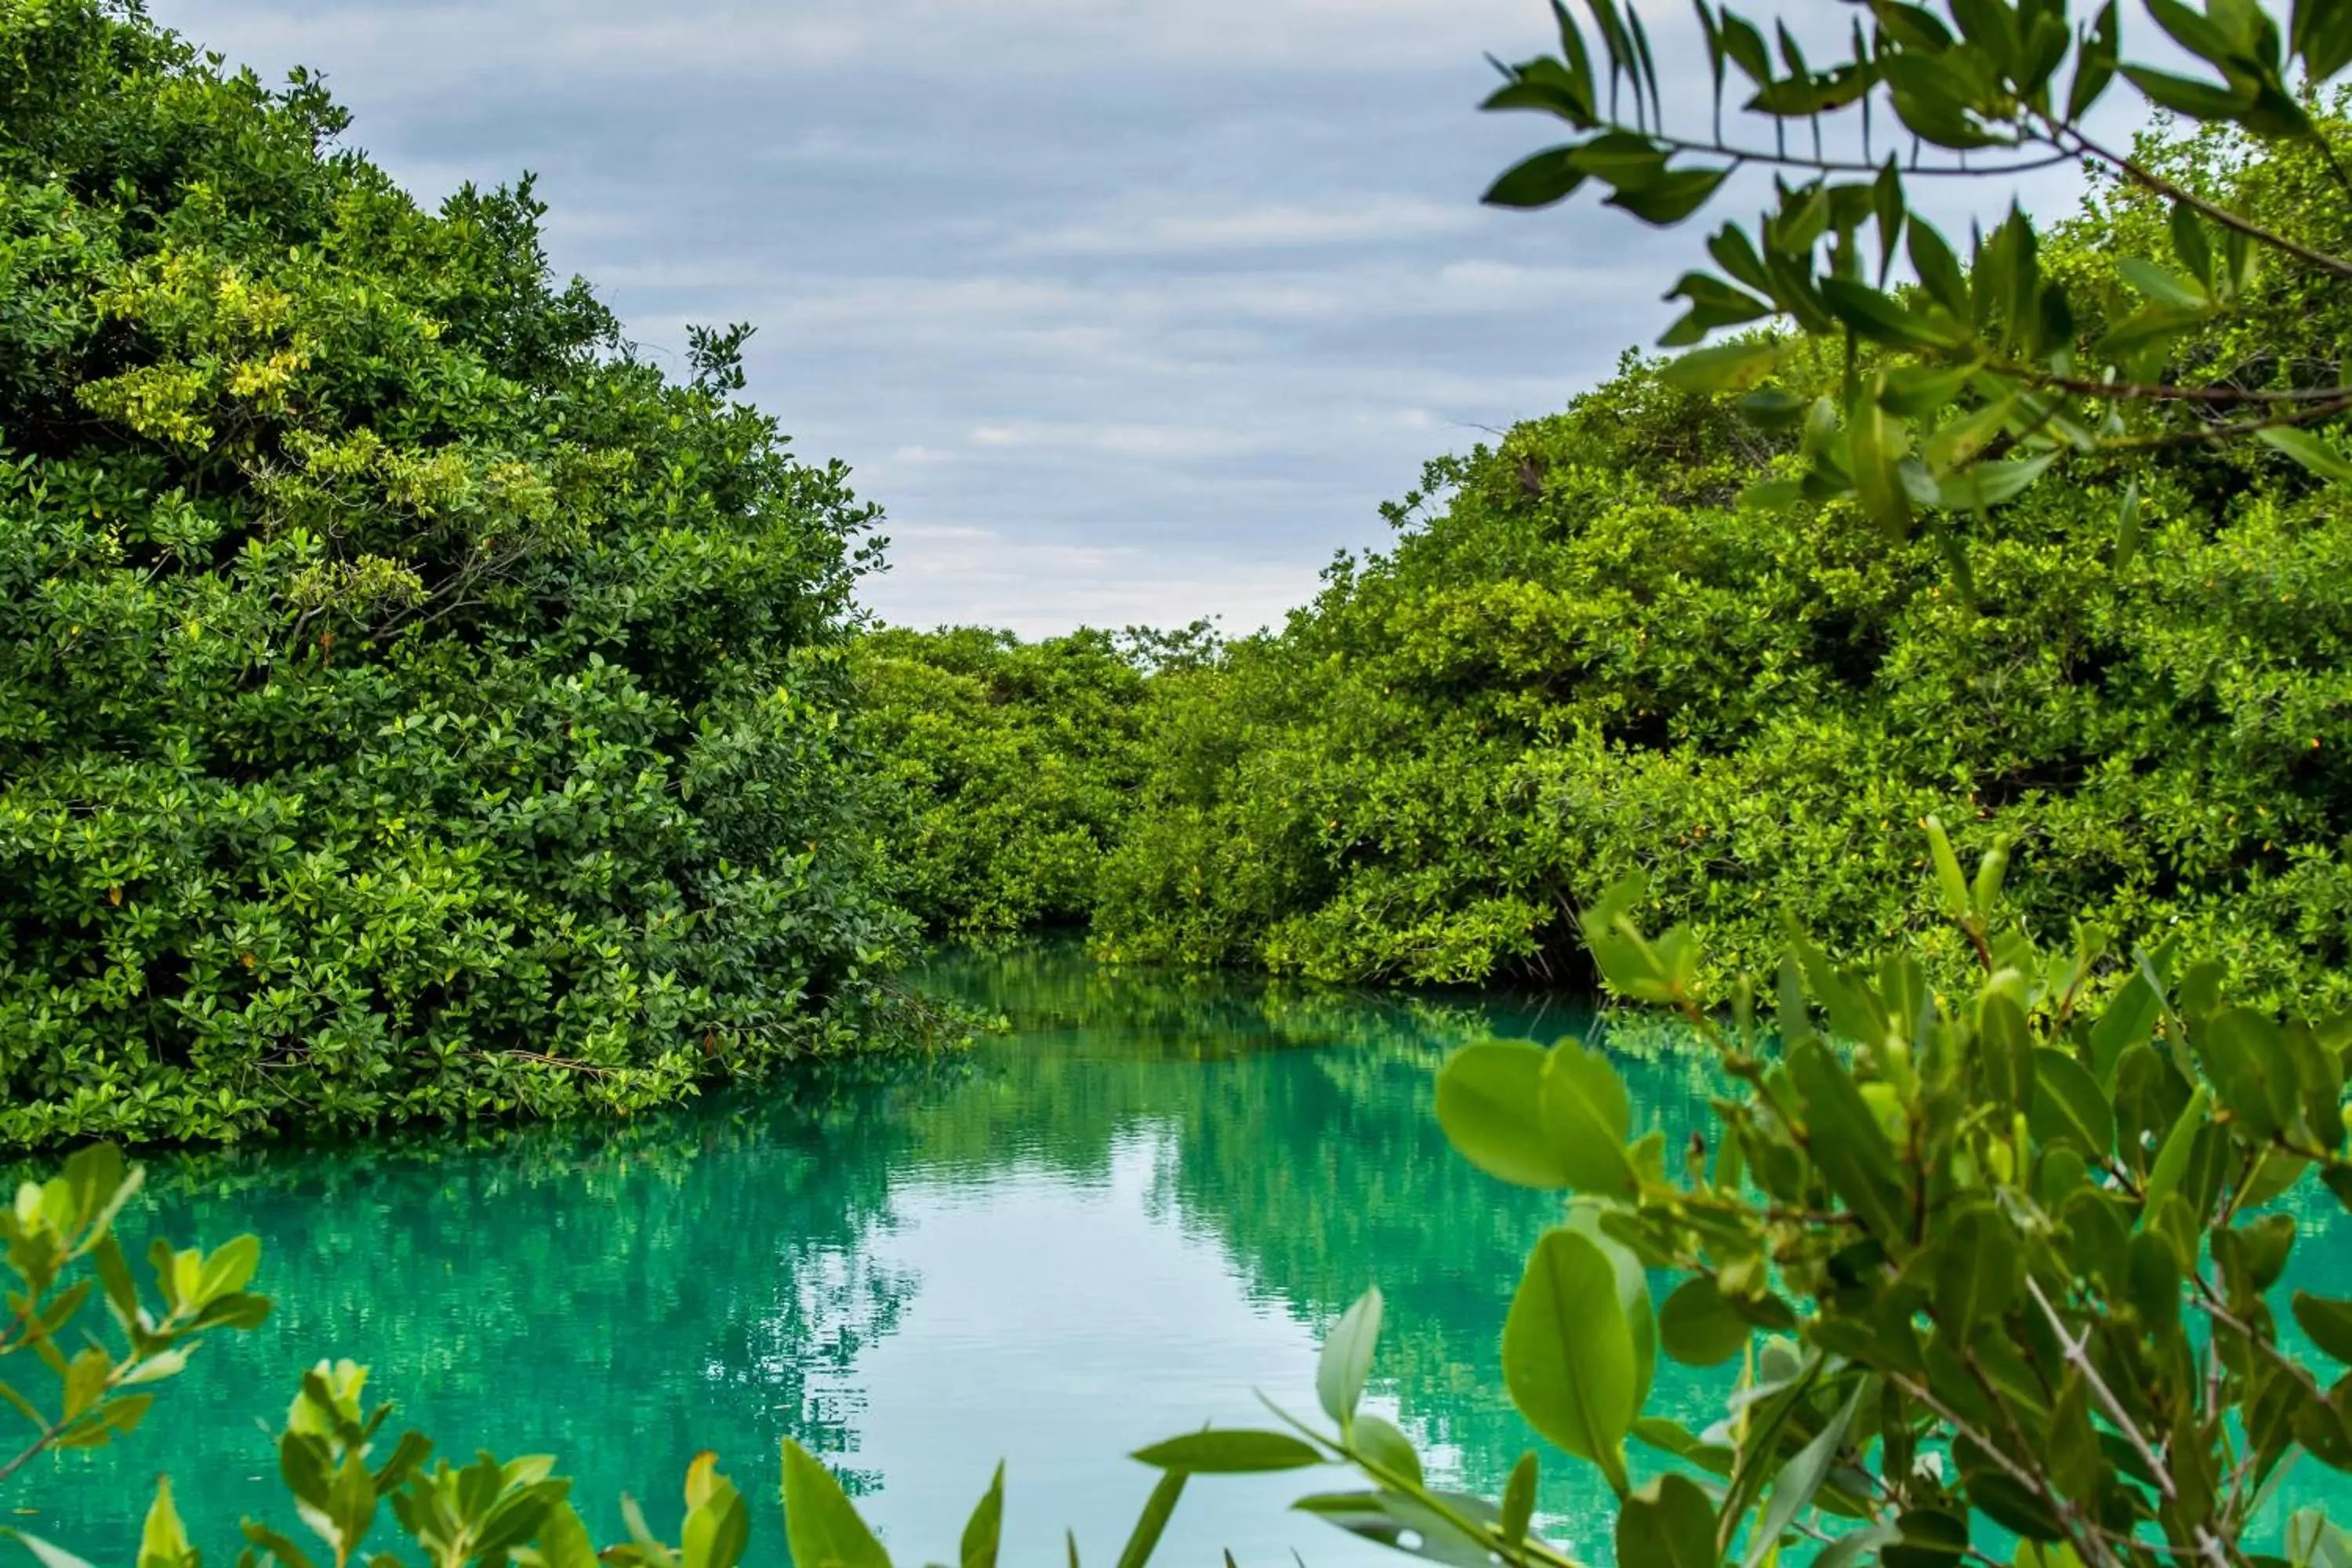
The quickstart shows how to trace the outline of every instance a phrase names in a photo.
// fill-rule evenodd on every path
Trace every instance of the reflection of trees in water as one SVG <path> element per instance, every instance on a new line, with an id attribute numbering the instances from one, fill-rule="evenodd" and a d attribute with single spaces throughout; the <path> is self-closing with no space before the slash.
<path id="1" fill-rule="evenodd" d="M 232 1542 L 239 1514 L 278 1504 L 269 1439 L 304 1367 L 323 1355 L 352 1355 L 376 1369 L 370 1393 L 397 1401 L 394 1425 L 426 1430 L 457 1458 L 478 1447 L 560 1455 L 591 1509 L 611 1510 L 624 1489 L 668 1504 L 689 1458 L 704 1447 L 756 1473 L 788 1431 L 821 1452 L 853 1456 L 857 1409 L 849 1369 L 860 1349 L 894 1330 L 919 1282 L 872 1261 L 871 1235 L 887 1218 L 893 1172 L 910 1160 L 899 1102 L 931 1092 L 938 1071 L 845 1077 L 620 1125 L 543 1125 L 481 1138 L 454 1153 L 428 1138 L 319 1152 L 256 1151 L 151 1159 L 151 1215 L 132 1215 L 129 1229 L 217 1241 L 249 1228 L 265 1240 L 263 1288 L 278 1300 L 272 1321 L 245 1342 L 213 1343 L 157 1408 L 153 1427 L 113 1452 L 73 1457 L 33 1485 L 46 1515 L 75 1521 L 71 1540 L 87 1553 L 133 1545 L 147 1476 L 167 1462 L 176 1473 L 181 1505 L 208 1540 Z"/>
<path id="2" fill-rule="evenodd" d="M 86 1554 L 131 1553 L 145 1478 L 165 1463 L 180 1473 L 182 1503 L 210 1541 L 230 1542 L 239 1513 L 276 1503 L 268 1438 L 301 1368 L 323 1354 L 357 1353 L 378 1367 L 378 1391 L 458 1456 L 483 1446 L 562 1455 L 593 1509 L 629 1489 L 666 1509 L 692 1452 L 715 1447 L 743 1479 L 766 1473 L 785 1431 L 857 1472 L 861 1352 L 897 1330 L 921 1282 L 879 1261 L 877 1242 L 904 1182 L 978 1183 L 1028 1170 L 1088 1187 L 1108 1182 L 1115 1152 L 1147 1128 L 1156 1161 L 1148 1203 L 1191 1231 L 1213 1237 L 1262 1300 L 1322 1328 L 1374 1279 L 1392 1303 L 1378 1370 L 1412 1426 L 1470 1484 L 1493 1489 L 1531 1436 L 1496 1387 L 1496 1338 L 1531 1237 L 1558 1214 L 1554 1199 L 1494 1183 L 1452 1154 L 1433 1116 L 1433 1072 L 1454 1044 L 1491 1031 L 1552 1038 L 1591 1019 L 1532 998 L 1384 998 L 1210 976 L 1108 972 L 1050 948 L 941 963 L 922 983 L 1011 1015 L 1020 1032 L 964 1059 L 848 1069 L 629 1124 L 537 1127 L 450 1143 L 432 1138 L 294 1154 L 283 1151 L 151 1157 L 155 1228 L 179 1238 L 260 1231 L 279 1315 L 247 1343 L 213 1345 L 158 1405 L 155 1427 L 113 1453 L 68 1457 L 28 1489 Z M 1706 1062 L 1658 1031 L 1612 1031 L 1643 1127 L 1665 1131 L 1672 1160 L 1717 1087 Z M 2288 1200 L 2305 1226 L 2296 1272 L 2320 1269 L 2335 1207 L 2315 1183 Z M 1661 1365 L 1661 1406 L 1710 1419 L 1724 1382 Z M 1558 1458 L 1548 1465 L 1547 1511 L 1571 1514 L 1600 1499 L 1588 1472 Z"/>
<path id="3" fill-rule="evenodd" d="M 1592 1027 L 1590 1013 L 1533 997 L 1398 999 L 1307 990 L 1261 980 L 1102 971 L 1070 952 L 1046 949 L 961 959 L 934 968 L 928 983 L 1010 1016 L 1020 1041 L 988 1054 L 974 1089 L 915 1112 L 914 1133 L 925 1160 L 976 1166 L 1024 1147 L 1074 1179 L 1096 1179 L 1119 1131 L 1145 1119 L 1166 1130 L 1156 1200 L 1223 1243 L 1259 1293 L 1323 1328 L 1370 1282 L 1381 1283 L 1391 1305 L 1377 1371 L 1426 1442 L 1453 1456 L 1469 1482 L 1496 1488 L 1533 1437 L 1496 1385 L 1496 1341 L 1531 1237 L 1559 1213 L 1556 1200 L 1491 1181 L 1452 1153 L 1433 1116 L 1433 1072 L 1454 1045 L 1497 1032 L 1544 1037 Z M 1651 1037 L 1625 1065 L 1644 1124 L 1686 1137 L 1716 1083 L 1704 1062 Z"/>
<path id="4" fill-rule="evenodd" d="M 1121 1129 L 1145 1119 L 1162 1130 L 1156 1204 L 1218 1238 L 1263 1295 L 1325 1329 L 1368 1282 L 1380 1282 L 1391 1304 L 1376 1371 L 1424 1444 L 1471 1486 L 1492 1493 L 1533 1436 L 1498 1388 L 1496 1341 L 1532 1237 L 1558 1215 L 1555 1200 L 1491 1181 L 1453 1154 L 1433 1118 L 1433 1072 L 1454 1046 L 1487 1035 L 1598 1037 L 1609 1046 L 1632 1092 L 1635 1131 L 1662 1131 L 1673 1163 L 1693 1131 L 1712 1127 L 1707 1103 L 1726 1085 L 1677 1023 L 1641 1013 L 1596 1025 L 1589 1011 L 1528 995 L 1388 998 L 1199 974 L 1158 975 L 1097 969 L 1071 952 L 1046 949 L 960 960 L 935 969 L 929 983 L 1009 1015 L 1029 1046 L 991 1052 L 976 1089 L 917 1112 L 914 1131 L 922 1156 L 982 1169 L 1013 1148 L 1028 1148 L 1076 1180 L 1092 1179 Z M 1608 1512 L 1597 1474 L 1552 1454 L 1544 1501 L 1566 1541 L 1604 1553 L 1607 1542 L 1577 1536 Z M 2306 1180 L 2280 1203 L 2301 1225 L 2294 1283 L 2327 1289 L 2326 1237 L 2341 1211 L 2317 1182 Z M 1720 1415 L 1729 1374 L 1693 1372 L 1662 1360 L 1651 1409 L 1703 1427 Z"/>

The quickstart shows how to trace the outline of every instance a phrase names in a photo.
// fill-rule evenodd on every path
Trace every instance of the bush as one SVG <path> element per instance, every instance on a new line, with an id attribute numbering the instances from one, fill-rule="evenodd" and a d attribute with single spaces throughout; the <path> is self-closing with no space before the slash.
<path id="1" fill-rule="evenodd" d="M 1042 929 L 1084 923 L 1096 904 L 1100 863 L 1127 831 L 1144 763 L 1139 742 L 1151 710 L 1147 673 L 1198 665 L 1211 647 L 1205 626 L 1173 635 L 1089 630 L 1029 643 L 993 629 L 879 630 L 859 639 L 855 660 L 865 733 L 898 794 L 887 843 L 898 894 L 933 933 L 956 940 L 987 942 Z"/>
<path id="2" fill-rule="evenodd" d="M 2026 920 L 2056 936 L 2076 919 L 2137 940 L 2171 935 L 2225 959 L 2254 994 L 2344 1002 L 2352 884 L 2342 849 L 2352 823 L 2352 724 L 2341 672 L 2352 652 L 2352 542 L 2340 488 L 2260 449 L 2196 442 L 2084 460 L 1992 514 L 1956 510 L 1898 539 L 1850 499 L 1744 505 L 1750 486 L 1801 469 L 1798 439 L 1654 361 L 1635 359 L 1564 414 L 1519 425 L 1496 446 L 1430 464 L 1419 491 L 1390 510 L 1400 537 L 1387 552 L 1337 564 L 1313 605 L 1163 702 L 1135 828 L 1105 871 L 1097 940 L 1119 958 L 1253 963 L 1329 980 L 1473 981 L 1515 973 L 1583 980 L 1576 913 L 1627 871 L 1647 870 L 1664 910 L 1697 929 L 1727 964 L 1769 963 L 1790 917 L 1850 952 L 1934 930 L 1906 829 L 1937 813 L 1977 847 L 2005 834 L 2028 852 L 2034 879 L 2018 891 Z M 2266 224 L 2335 236 L 2344 210 L 2320 163 L 2210 134 L 2149 142 L 2151 164 L 2237 199 Z M 2220 365 L 2330 363 L 2352 326 L 2344 293 L 2283 271 L 2180 352 Z M 2094 288 L 2166 232 L 2163 204 L 2105 188 L 2082 217 L 2043 241 L 2043 266 Z M 1841 384 L 1841 349 L 1781 347 L 1771 397 L 1794 406 Z M 2135 532 L 2118 535 L 2126 492 Z"/>
<path id="3" fill-rule="evenodd" d="M 635 359 L 584 285 L 550 277 L 530 188 L 460 192 L 429 215 L 337 139 L 346 119 L 310 78 L 267 91 L 110 0 L 0 2 L 0 1142 L 232 1138 L 299 1121 L 310 1129 L 644 1106 L 787 1056 L 845 1047 L 905 923 L 877 893 L 870 785 L 850 741 L 844 620 L 868 520 L 838 468 L 795 461 L 772 422 L 731 400 L 742 333 L 698 334 L 694 383 L 678 385 Z"/>

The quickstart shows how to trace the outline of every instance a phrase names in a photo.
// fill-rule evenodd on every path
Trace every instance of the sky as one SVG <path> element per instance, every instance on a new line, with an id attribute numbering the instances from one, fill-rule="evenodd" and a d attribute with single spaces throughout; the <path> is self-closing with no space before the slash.
<path id="1" fill-rule="evenodd" d="M 648 355 L 682 365 L 687 325 L 752 321 L 749 395 L 780 420 L 803 458 L 849 462 L 860 494 L 885 509 L 889 566 L 861 596 L 894 624 L 995 624 L 1034 637 L 1087 626 L 1180 625 L 1202 616 L 1244 634 L 1308 599 L 1333 552 L 1381 548 L 1390 535 L 1377 507 L 1412 488 L 1424 461 L 1563 405 L 1671 320 L 1662 284 L 1700 259 L 1698 226 L 1658 234 L 1587 197 L 1533 216 L 1481 208 L 1476 198 L 1495 173 L 1549 141 L 1541 120 L 1475 111 L 1496 79 L 1484 53 L 1520 59 L 1553 46 L 1549 10 L 1537 0 L 150 0 L 157 19 L 274 80 L 297 63 L 318 68 L 357 119 L 349 136 L 423 199 L 535 173 L 557 271 L 587 277 Z M 1660 39 L 1669 100 L 1701 117 L 1706 92 L 1692 43 L 1669 25 Z M 1797 0 L 1786 11 L 1843 26 L 1846 6 Z"/>

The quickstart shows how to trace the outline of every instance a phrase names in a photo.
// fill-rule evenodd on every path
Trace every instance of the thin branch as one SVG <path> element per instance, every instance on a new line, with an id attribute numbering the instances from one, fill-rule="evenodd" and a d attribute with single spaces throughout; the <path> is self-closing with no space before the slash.
<path id="1" fill-rule="evenodd" d="M 2026 1279 L 2027 1289 L 2062 1343 L 2063 1358 L 2083 1376 L 2088 1388 L 2111 1420 L 2147 1466 L 2167 1502 L 2178 1500 L 2177 1489 L 2162 1459 L 2138 1429 L 2137 1424 L 2098 1373 L 2084 1350 L 2089 1334 L 2076 1338 L 2053 1308 L 2037 1280 L 2029 1273 Z"/>
<path id="2" fill-rule="evenodd" d="M 582 1073 L 600 1079 L 611 1076 L 613 1069 L 588 1062 L 518 1048 L 499 1051 L 497 1056 Z"/>
<path id="3" fill-rule="evenodd" d="M 2352 409 L 2352 390 L 2346 390 L 2329 402 L 2305 405 L 2292 414 L 2231 422 L 2193 430 L 2179 431 L 2100 442 L 2096 449 L 2103 452 L 2161 449 L 2183 446 L 2218 444 L 2241 436 L 2257 434 L 2263 430 L 2300 426 Z"/>
<path id="4" fill-rule="evenodd" d="M 1986 367 L 1997 374 L 2031 381 L 2040 386 L 2077 395 L 2127 401 L 2191 403 L 2224 406 L 2252 405 L 2286 405 L 2342 401 L 2347 394 L 2344 386 L 2259 390 L 2221 386 L 2190 386 L 2160 383 L 2110 382 L 2058 374 L 2029 365 L 1993 361 Z"/>
<path id="5" fill-rule="evenodd" d="M 60 1425 L 45 1428 L 31 1445 L 0 1466 L 0 1481 L 5 1481 L 26 1464 L 50 1447 L 64 1431 L 66 1426 Z"/>
<path id="6" fill-rule="evenodd" d="M 1884 172 L 1884 163 L 1787 153 L 1784 147 L 1775 152 L 1727 145 L 1720 139 L 1696 140 L 1647 132 L 1648 139 L 1671 153 L 1727 158 L 1737 164 L 1752 163 L 1814 171 L 1823 174 L 1878 174 Z M 2079 154 L 2060 149 L 2049 154 L 2006 164 L 1978 168 L 1959 164 L 1912 164 L 1905 173 L 1931 178 L 1947 177 L 1987 178 L 2026 174 L 2081 161 Z"/>
<path id="7" fill-rule="evenodd" d="M 2352 280 L 2352 261 L 2324 252 L 2280 234 L 2203 197 L 2127 159 L 2111 153 L 2074 128 L 2048 119 L 2050 145 L 2062 146 L 2059 135 L 2072 134 L 2078 153 L 2108 163 L 2143 188 L 2178 203 L 2220 225 L 2234 230 L 2339 279 Z"/>

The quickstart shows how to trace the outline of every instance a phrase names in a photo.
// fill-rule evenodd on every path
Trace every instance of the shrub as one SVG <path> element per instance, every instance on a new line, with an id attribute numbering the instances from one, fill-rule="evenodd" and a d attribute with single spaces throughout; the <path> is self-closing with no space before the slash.
<path id="1" fill-rule="evenodd" d="M 988 941 L 1087 921 L 1096 903 L 1100 863 L 1128 828 L 1144 763 L 1139 742 L 1151 710 L 1148 672 L 1190 667 L 1207 656 L 1208 633 L 1199 626 L 1171 636 L 1091 630 L 1028 643 L 992 628 L 962 627 L 926 634 L 890 627 L 859 638 L 855 659 L 862 721 L 885 776 L 900 790 L 886 843 L 898 896 L 936 934 L 960 941 Z"/>
<path id="2" fill-rule="evenodd" d="M 346 119 L 310 77 L 276 92 L 223 70 L 129 6 L 98 0 L 0 3 L 0 1142 L 233 1138 L 299 1121 L 312 1129 L 648 1105 L 690 1091 L 698 1080 L 853 1042 L 870 971 L 898 950 L 904 922 L 877 893 L 868 784 L 851 742 L 843 646 L 857 534 L 869 521 L 838 468 L 796 462 L 770 420 L 734 402 L 741 332 L 698 335 L 695 381 L 678 385 L 634 357 L 586 287 L 550 277 L 530 188 L 460 192 L 430 215 L 337 140 Z"/>
<path id="3" fill-rule="evenodd" d="M 1330 980 L 1467 981 L 1512 973 L 1583 978 L 1576 913 L 1632 869 L 1729 965 L 1768 963 L 1790 917 L 1850 952 L 1935 931 L 1905 829 L 1937 813 L 1978 847 L 2004 834 L 2031 853 L 2023 916 L 2054 937 L 2076 919 L 2140 940 L 2172 934 L 2223 959 L 2256 994 L 2345 1001 L 2351 889 L 2342 848 L 2352 824 L 2352 742 L 2340 672 L 2352 650 L 2352 548 L 2340 485 L 2249 443 L 2175 444 L 2088 457 L 1990 513 L 1946 508 L 1898 538 L 1850 497 L 1790 498 L 1767 488 L 1805 469 L 1804 439 L 1672 365 L 1633 358 L 1611 383 L 1470 456 L 1431 463 L 1419 490 L 1389 510 L 1400 533 L 1388 552 L 1336 565 L 1314 604 L 1163 708 L 1135 830 L 1105 870 L 1097 941 L 1118 957 L 1255 963 Z M 2179 347 L 2186 362 L 2256 378 L 2267 363 L 2332 363 L 2352 325 L 2344 293 L 2280 268 Z M 2293 231 L 2341 236 L 2343 204 L 2319 160 L 2208 133 L 2147 142 L 2147 163 Z M 2043 268 L 2093 292 L 2126 258 L 2168 243 L 2164 205 L 2105 185 L 2081 216 L 2042 239 Z M 1846 372 L 1839 345 L 1777 344 L 1768 408 L 1836 397 Z M 2157 440 L 2182 417 L 2167 404 L 2146 417 Z"/>

